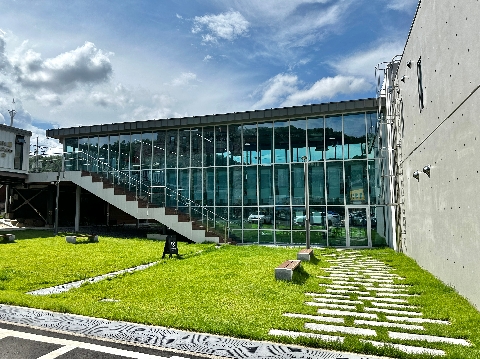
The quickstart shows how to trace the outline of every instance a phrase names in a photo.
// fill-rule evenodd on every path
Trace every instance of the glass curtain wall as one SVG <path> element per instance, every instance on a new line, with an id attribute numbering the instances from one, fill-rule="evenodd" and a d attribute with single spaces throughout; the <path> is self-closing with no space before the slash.
<path id="1" fill-rule="evenodd" d="M 82 170 L 98 172 L 106 176 L 119 171 L 149 189 L 152 201 L 163 206 L 174 208 L 189 215 L 240 243 L 304 244 L 306 240 L 305 219 L 309 210 L 311 245 L 345 246 L 354 243 L 349 240 L 355 234 L 352 228 L 358 223 L 364 225 L 367 221 L 372 241 L 361 245 L 382 243 L 380 234 L 376 232 L 377 223 L 383 223 L 383 179 L 380 174 L 383 163 L 378 151 L 377 134 L 378 122 L 376 112 L 363 112 L 306 118 L 295 118 L 264 122 L 161 130 L 139 133 L 125 133 L 65 139 L 66 170 Z M 308 172 L 309 209 L 305 205 L 305 168 Z M 80 157 L 78 151 L 89 155 Z"/>

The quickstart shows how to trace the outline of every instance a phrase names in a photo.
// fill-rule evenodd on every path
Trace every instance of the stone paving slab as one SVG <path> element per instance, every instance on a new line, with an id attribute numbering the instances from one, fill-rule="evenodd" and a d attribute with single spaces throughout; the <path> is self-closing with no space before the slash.
<path id="1" fill-rule="evenodd" d="M 403 309 L 418 310 L 419 308 L 415 306 L 406 305 L 390 303 L 378 302 L 371 301 L 371 304 L 374 306 L 390 308 Z"/>
<path id="2" fill-rule="evenodd" d="M 299 332 L 292 331 L 278 330 L 273 329 L 269 331 L 270 336 L 271 335 L 278 336 L 284 336 L 293 338 L 304 337 L 314 338 L 329 342 L 338 342 L 343 343 L 344 339 L 343 337 L 335 336 L 320 334 L 313 333 Z"/>
<path id="3" fill-rule="evenodd" d="M 99 339 L 103 339 L 149 346 L 160 348 L 166 348 L 210 356 L 238 359 L 270 359 L 274 358 L 285 359 L 350 359 L 373 358 L 360 355 L 323 350 L 312 349 L 293 345 L 282 345 L 269 342 L 252 341 L 222 336 L 190 332 L 155 326 L 150 326 L 68 314 L 51 312 L 43 310 L 5 305 L 0 305 L 0 321 L 71 334 L 83 335 Z M 313 333 L 306 334 L 326 341 L 327 336 Z M 344 341 L 339 337 L 329 336 L 331 340 Z"/>
<path id="4" fill-rule="evenodd" d="M 375 330 L 352 327 L 342 326 L 338 326 L 325 324 L 311 323 L 305 323 L 305 328 L 316 331 L 322 331 L 338 333 L 342 333 L 356 335 L 375 336 L 377 335 Z"/>
<path id="5" fill-rule="evenodd" d="M 386 319 L 392 321 L 400 321 L 414 323 L 427 323 L 436 324 L 449 325 L 452 324 L 448 321 L 440 320 L 425 318 L 415 318 L 400 316 L 388 316 L 387 314 Z"/>
<path id="6" fill-rule="evenodd" d="M 363 304 L 363 302 L 362 301 L 346 299 L 329 298 L 315 297 L 314 300 L 319 302 L 330 303 L 349 304 Z"/>
<path id="7" fill-rule="evenodd" d="M 323 307 L 330 308 L 336 308 L 350 310 L 354 310 L 357 308 L 354 306 L 339 304 L 332 303 L 312 302 L 305 302 L 306 305 L 311 306 Z"/>
<path id="8" fill-rule="evenodd" d="M 304 294 L 310 296 L 326 297 L 327 298 L 333 298 L 346 299 L 350 298 L 350 296 L 341 294 L 337 294 L 321 293 L 314 293 L 308 292 Z"/>
<path id="9" fill-rule="evenodd" d="M 355 317 L 373 319 L 378 319 L 378 315 L 373 313 L 352 312 L 350 311 L 333 310 L 327 309 L 318 309 L 317 312 L 318 314 L 331 315 L 346 317 L 350 316 Z"/>
<path id="10" fill-rule="evenodd" d="M 383 322 L 376 321 L 358 320 L 357 319 L 353 321 L 355 325 L 365 325 L 374 326 L 387 327 L 400 328 L 408 330 L 424 330 L 424 327 L 419 325 L 403 324 L 399 323 Z"/>
<path id="11" fill-rule="evenodd" d="M 344 323 L 344 318 L 332 317 L 319 316 L 303 314 L 291 313 L 284 313 L 283 316 L 294 318 L 308 319 L 313 320 L 326 322 L 335 323 L 340 323 L 340 324 Z"/>
<path id="12" fill-rule="evenodd" d="M 334 289 L 326 288 L 326 290 L 328 293 L 345 294 L 352 294 L 365 295 L 369 295 L 370 293 L 371 292 L 366 292 L 360 291 L 350 290 Z"/>
<path id="13" fill-rule="evenodd" d="M 359 296 L 358 298 L 359 300 L 376 301 L 381 301 L 397 303 L 408 303 L 408 301 L 404 299 L 395 298 L 383 297 L 379 297 L 363 296 Z"/>
<path id="14" fill-rule="evenodd" d="M 393 310 L 381 308 L 377 308 L 365 307 L 364 310 L 370 312 L 382 313 L 387 314 L 395 314 L 409 316 L 420 316 L 423 314 L 419 312 L 407 311 Z"/>
<path id="15" fill-rule="evenodd" d="M 104 280 L 108 278 L 112 278 L 125 273 L 132 273 L 137 271 L 144 270 L 152 266 L 157 264 L 157 262 L 150 263 L 109 273 L 102 275 L 77 281 L 55 286 L 53 287 L 45 288 L 29 292 L 26 294 L 37 295 L 44 295 L 57 294 L 61 293 L 66 292 L 74 288 L 78 288 L 85 283 L 95 283 Z"/>
<path id="16" fill-rule="evenodd" d="M 444 356 L 446 353 L 442 350 L 433 349 L 413 346 L 404 345 L 400 344 L 385 343 L 376 341 L 366 340 L 360 340 L 365 343 L 369 343 L 377 347 L 382 347 L 389 346 L 406 353 L 411 354 L 426 354 L 434 356 Z"/>
<path id="17" fill-rule="evenodd" d="M 389 332 L 388 334 L 390 338 L 394 339 L 407 340 L 417 340 L 431 342 L 439 342 L 459 345 L 466 346 L 471 346 L 471 343 L 463 339 L 450 338 L 419 334 L 402 333 L 396 332 Z"/>

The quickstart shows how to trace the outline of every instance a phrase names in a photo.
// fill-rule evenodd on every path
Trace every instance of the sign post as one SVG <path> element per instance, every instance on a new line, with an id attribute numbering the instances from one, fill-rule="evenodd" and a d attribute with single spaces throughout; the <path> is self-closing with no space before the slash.
<path id="1" fill-rule="evenodd" d="M 172 254 L 176 254 L 178 258 L 178 248 L 177 243 L 176 236 L 172 235 L 168 235 L 166 239 L 162 259 L 166 257 L 164 256 L 167 254 L 169 254 L 169 258 L 172 258 Z"/>

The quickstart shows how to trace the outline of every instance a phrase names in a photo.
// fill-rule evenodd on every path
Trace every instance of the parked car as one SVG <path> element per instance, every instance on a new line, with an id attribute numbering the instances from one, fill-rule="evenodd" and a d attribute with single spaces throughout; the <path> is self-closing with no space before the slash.
<path id="1" fill-rule="evenodd" d="M 272 219 L 270 215 L 263 213 L 259 213 L 255 214 L 250 214 L 247 220 L 250 223 L 271 223 Z"/>
<path id="2" fill-rule="evenodd" d="M 310 217 L 310 224 L 313 225 L 325 225 L 325 212 L 312 212 L 311 216 Z M 329 211 L 327 215 L 328 221 L 328 226 L 337 225 L 340 223 L 340 217 L 337 213 Z M 303 216 L 296 216 L 293 221 L 294 224 L 299 225 L 303 225 L 305 221 L 305 215 L 301 215 Z"/>

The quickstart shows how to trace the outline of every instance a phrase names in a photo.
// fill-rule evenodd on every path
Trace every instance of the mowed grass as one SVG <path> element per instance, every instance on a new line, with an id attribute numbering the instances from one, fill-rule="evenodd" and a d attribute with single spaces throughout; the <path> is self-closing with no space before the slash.
<path id="1" fill-rule="evenodd" d="M 305 319 L 287 318 L 281 314 L 288 312 L 315 315 L 318 308 L 305 305 L 305 301 L 311 301 L 306 292 L 323 292 L 318 275 L 326 275 L 324 268 L 329 266 L 323 254 L 338 253 L 335 249 L 316 249 L 316 261 L 304 264 L 293 282 L 275 281 L 274 268 L 287 259 L 295 259 L 298 248 L 252 246 L 216 246 L 212 244 L 179 244 L 180 257 L 161 259 L 164 243 L 142 239 L 124 239 L 101 237 L 99 243 L 68 244 L 63 236 L 52 237 L 48 231 L 16 231 L 17 242 L 0 244 L 0 302 L 4 303 L 125 321 L 245 338 L 300 344 L 307 346 L 402 358 L 429 358 L 425 355 L 410 355 L 388 348 L 380 349 L 360 342 L 361 336 L 340 334 L 346 338 L 343 344 L 311 339 L 292 339 L 267 335 L 270 329 L 305 331 Z M 466 300 L 422 269 L 412 259 L 388 249 L 362 250 L 362 255 L 377 259 L 395 268 L 396 273 L 406 278 L 405 283 L 410 285 L 409 293 L 420 295 L 410 299 L 409 304 L 419 306 L 427 318 L 450 320 L 451 325 L 424 324 L 425 331 L 409 331 L 415 333 L 468 339 L 474 346 L 467 347 L 419 342 L 405 343 L 445 350 L 450 358 L 480 358 L 480 314 Z M 143 264 L 158 261 L 156 265 L 145 270 L 82 286 L 65 293 L 45 296 L 32 296 L 25 292 L 65 283 Z M 377 329 L 378 337 L 365 339 L 401 343 L 389 339 L 387 329 Z M 353 318 L 346 318 L 345 326 L 353 326 Z M 106 302 L 101 299 L 116 300 Z"/>

